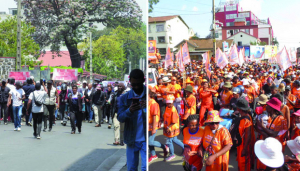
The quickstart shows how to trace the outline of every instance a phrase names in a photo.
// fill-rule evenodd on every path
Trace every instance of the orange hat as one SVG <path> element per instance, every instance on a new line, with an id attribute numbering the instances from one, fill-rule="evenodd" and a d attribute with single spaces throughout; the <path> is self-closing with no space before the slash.
<path id="1" fill-rule="evenodd" d="M 166 99 L 166 103 L 174 103 L 172 102 L 176 99 L 175 98 L 173 95 L 167 95 Z"/>
<path id="2" fill-rule="evenodd" d="M 224 119 L 220 118 L 219 113 L 217 110 L 213 110 L 209 112 L 208 111 L 207 120 L 206 119 L 205 123 L 218 122 L 222 122 L 223 120 Z"/>
<path id="3" fill-rule="evenodd" d="M 194 82 L 192 81 L 187 81 L 186 84 L 194 84 Z"/>
<path id="4" fill-rule="evenodd" d="M 203 79 L 202 82 L 207 82 L 207 80 L 205 79 Z"/>

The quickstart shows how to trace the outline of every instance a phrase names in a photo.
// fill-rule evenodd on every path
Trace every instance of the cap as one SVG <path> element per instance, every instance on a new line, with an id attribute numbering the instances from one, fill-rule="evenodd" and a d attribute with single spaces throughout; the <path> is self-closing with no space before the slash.
<path id="1" fill-rule="evenodd" d="M 84 79 L 83 83 L 87 83 L 86 79 L 85 81 Z"/>

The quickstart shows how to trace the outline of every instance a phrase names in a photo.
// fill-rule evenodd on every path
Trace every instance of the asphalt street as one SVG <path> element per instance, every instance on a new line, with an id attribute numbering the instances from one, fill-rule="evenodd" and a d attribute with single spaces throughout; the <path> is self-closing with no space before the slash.
<path id="1" fill-rule="evenodd" d="M 70 122 L 68 122 L 67 126 L 61 126 L 60 121 L 56 121 L 57 124 L 53 127 L 51 132 L 44 132 L 42 131 L 40 140 L 33 137 L 33 127 L 27 126 L 22 126 L 20 132 L 12 130 L 14 129 L 13 122 L 5 126 L 1 120 L 0 129 L 0 170 L 11 171 L 18 171 L 22 170 L 27 171 L 93 171 L 101 171 L 116 171 L 121 169 L 126 163 L 125 151 L 126 146 L 113 146 L 114 138 L 113 129 L 107 129 L 108 124 L 103 124 L 102 127 L 96 128 L 94 123 L 87 123 L 83 122 L 82 133 L 71 134 Z"/>

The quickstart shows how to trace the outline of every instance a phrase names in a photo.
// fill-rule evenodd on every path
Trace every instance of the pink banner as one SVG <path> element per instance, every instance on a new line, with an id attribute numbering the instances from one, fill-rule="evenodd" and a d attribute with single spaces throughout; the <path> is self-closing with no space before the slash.
<path id="1" fill-rule="evenodd" d="M 282 71 L 284 71 L 291 66 L 292 66 L 292 64 L 289 57 L 288 53 L 286 49 L 286 47 L 285 47 L 278 53 L 277 53 L 276 57 L 276 61 L 280 67 Z"/>
<path id="2" fill-rule="evenodd" d="M 224 53 L 219 49 L 221 48 L 218 48 L 216 54 L 215 63 L 216 61 L 217 66 L 221 68 L 222 69 L 228 64 L 228 60 L 226 55 L 224 51 Z"/>
<path id="3" fill-rule="evenodd" d="M 239 60 L 237 48 L 236 43 L 231 49 L 230 53 L 229 57 L 230 55 L 230 63 L 231 65 L 238 64 L 239 64 Z"/>
<path id="4" fill-rule="evenodd" d="M 30 76 L 30 72 L 9 72 L 9 78 L 13 78 L 17 81 L 22 81 L 23 82 L 27 80 L 27 78 L 31 77 Z"/>
<path id="5" fill-rule="evenodd" d="M 177 52 L 178 56 L 178 65 L 181 72 L 182 72 L 186 69 L 185 68 L 183 61 L 182 53 L 182 49 L 180 46 L 180 49 L 178 53 Z"/>
<path id="6" fill-rule="evenodd" d="M 54 69 L 53 74 L 53 80 L 58 80 L 69 81 L 73 81 L 73 80 L 77 81 L 78 79 L 78 73 L 77 69 Z"/>
<path id="7" fill-rule="evenodd" d="M 205 71 L 206 71 L 209 78 L 211 78 L 211 73 L 209 68 L 210 64 L 210 62 L 208 52 L 204 52 L 206 53 L 202 54 L 203 58 L 203 64 L 205 64 Z"/>
<path id="8" fill-rule="evenodd" d="M 167 53 L 165 59 L 165 68 L 168 68 L 169 66 L 173 66 L 173 63 L 170 51 L 170 48 L 168 48 Z"/>
<path id="9" fill-rule="evenodd" d="M 187 43 L 185 43 L 182 48 L 182 55 L 184 64 L 187 64 L 191 62 L 190 58 L 189 51 Z"/>

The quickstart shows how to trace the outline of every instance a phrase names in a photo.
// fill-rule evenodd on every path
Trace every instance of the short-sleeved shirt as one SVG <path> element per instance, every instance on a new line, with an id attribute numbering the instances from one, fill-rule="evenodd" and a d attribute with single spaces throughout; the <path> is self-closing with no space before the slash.
<path id="1" fill-rule="evenodd" d="M 247 88 L 245 87 L 244 93 L 247 94 L 247 95 L 249 99 L 249 103 L 252 103 L 254 99 L 253 99 L 255 96 L 255 91 L 253 87 L 251 86 L 250 86 Z"/>
<path id="2" fill-rule="evenodd" d="M 41 90 L 37 90 L 33 91 L 31 94 L 30 92 L 29 99 L 32 100 L 32 112 L 35 113 L 42 113 L 44 111 L 43 106 L 44 105 L 38 106 L 35 104 L 35 100 L 37 100 L 41 102 L 43 102 L 43 100 L 47 95 L 47 93 L 45 91 Z M 33 96 L 34 93 L 34 98 Z M 25 107 L 27 107 L 26 105 Z"/>
<path id="3" fill-rule="evenodd" d="M 24 90 L 20 88 L 21 89 L 18 89 L 14 88 L 16 89 L 11 89 L 9 93 L 11 95 L 12 95 L 13 104 L 11 105 L 16 106 L 21 106 L 22 104 L 22 100 L 19 100 L 20 97 L 21 99 L 24 94 L 25 96 L 25 94 Z"/>
<path id="4" fill-rule="evenodd" d="M 186 100 L 190 107 L 189 109 L 186 104 L 185 110 L 185 114 L 191 114 L 191 115 L 196 114 L 196 100 L 195 96 L 191 94 Z M 187 116 L 183 117 L 184 120 L 186 120 L 188 116 L 189 115 L 185 115 Z"/>
<path id="5" fill-rule="evenodd" d="M 224 90 L 221 94 L 221 99 L 222 103 L 226 105 L 230 104 L 230 101 L 233 95 L 232 91 L 228 91 L 226 94 Z"/>
<path id="6" fill-rule="evenodd" d="M 272 119 L 270 117 L 268 121 L 267 128 L 268 128 L 274 131 L 279 132 L 277 137 L 275 138 L 278 139 L 282 144 L 283 142 L 283 140 L 285 133 L 288 129 L 287 125 L 287 121 L 282 115 L 278 115 L 280 116 L 277 116 L 273 122 L 274 123 L 272 123 Z M 271 126 L 271 122 L 272 124 Z"/>
<path id="7" fill-rule="evenodd" d="M 156 130 L 161 126 L 159 126 L 160 114 L 160 109 L 158 104 L 154 99 L 150 99 L 148 102 L 148 106 L 149 122 L 148 120 L 149 124 L 149 131 Z M 156 124 L 154 128 L 153 127 L 153 116 L 155 116 L 155 118 L 157 125 Z"/>
<path id="8" fill-rule="evenodd" d="M 173 86 L 167 85 L 169 86 L 162 85 L 160 88 L 160 92 L 163 98 L 166 99 L 167 95 L 168 95 L 170 94 L 165 92 L 167 91 L 175 91 L 175 88 Z"/>
<path id="9" fill-rule="evenodd" d="M 213 103 L 212 101 L 212 97 L 213 93 L 209 91 L 205 91 L 203 90 L 199 92 L 199 99 L 202 99 L 202 101 L 201 105 L 205 106 L 209 106 Z"/>
<path id="10" fill-rule="evenodd" d="M 179 116 L 175 107 L 173 105 L 172 108 L 166 107 L 164 115 L 164 129 L 163 134 L 168 137 L 171 138 L 176 136 L 179 135 L 180 132 L 179 127 Z M 167 133 L 167 130 L 170 125 L 173 124 L 173 123 L 175 124 L 171 127 L 170 128 L 170 133 Z"/>
<path id="11" fill-rule="evenodd" d="M 181 86 L 179 84 L 175 84 L 174 86 L 175 90 L 175 96 L 174 94 L 175 98 L 180 98 L 181 97 L 181 93 L 178 93 L 179 90 L 181 90 Z"/>
<path id="12" fill-rule="evenodd" d="M 292 94 L 290 94 L 287 98 L 294 103 L 296 103 L 296 97 Z M 294 108 L 294 107 L 287 99 L 286 101 L 286 105 L 290 108 L 288 109 L 293 110 Z"/>

